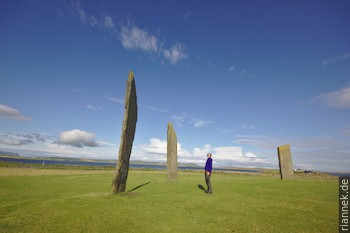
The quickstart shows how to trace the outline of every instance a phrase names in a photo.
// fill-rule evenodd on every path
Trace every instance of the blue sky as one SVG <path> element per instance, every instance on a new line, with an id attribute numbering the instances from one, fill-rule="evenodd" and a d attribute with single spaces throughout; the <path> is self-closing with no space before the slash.
<path id="1" fill-rule="evenodd" d="M 276 147 L 287 143 L 291 144 L 294 168 L 350 172 L 350 1 L 218 1 L 199 4 L 182 1 L 46 1 L 35 0 L 31 1 L 0 1 L 0 150 L 20 153 L 24 156 L 59 156 L 101 159 L 117 159 L 123 115 L 126 80 L 130 69 L 135 73 L 139 110 L 132 160 L 166 161 L 166 138 L 167 122 L 173 122 L 179 141 L 179 162 L 195 163 L 202 165 L 205 161 L 207 152 L 213 152 L 214 166 L 232 166 L 278 168 Z"/>

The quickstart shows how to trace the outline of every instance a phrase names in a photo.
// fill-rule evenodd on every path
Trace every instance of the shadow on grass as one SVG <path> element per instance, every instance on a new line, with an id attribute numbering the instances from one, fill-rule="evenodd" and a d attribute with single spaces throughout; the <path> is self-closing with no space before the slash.
<path id="1" fill-rule="evenodd" d="M 198 188 L 203 191 L 205 192 L 206 191 L 204 187 L 200 184 L 198 184 Z"/>
<path id="2" fill-rule="evenodd" d="M 151 181 L 147 182 L 136 187 L 126 192 L 131 192 L 136 190 L 144 186 L 149 184 L 150 183 L 152 182 Z"/>

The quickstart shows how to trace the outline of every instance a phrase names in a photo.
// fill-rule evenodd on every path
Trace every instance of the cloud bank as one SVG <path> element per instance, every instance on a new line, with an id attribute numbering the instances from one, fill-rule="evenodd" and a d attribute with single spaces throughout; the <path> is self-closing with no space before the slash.
<path id="1" fill-rule="evenodd" d="M 48 136 L 40 133 L 19 134 L 10 133 L 4 133 L 0 134 L 0 144 L 12 146 L 21 146 L 26 145 L 33 144 L 37 142 L 46 142 L 48 138 Z"/>
<path id="2" fill-rule="evenodd" d="M 259 165 L 263 167 L 267 167 L 276 166 L 276 162 L 272 162 L 266 159 L 257 156 L 251 152 L 243 152 L 242 147 L 232 146 L 228 146 L 214 147 L 208 144 L 204 145 L 202 148 L 196 147 L 190 152 L 182 147 L 181 143 L 178 143 L 178 161 L 181 163 L 193 163 L 199 165 L 203 165 L 206 160 L 206 154 L 210 152 L 213 154 L 213 160 L 216 165 L 221 166 L 255 166 Z M 132 160 L 138 160 L 153 161 L 166 162 L 167 142 L 168 141 L 156 138 L 152 138 L 149 142 L 133 149 Z"/>

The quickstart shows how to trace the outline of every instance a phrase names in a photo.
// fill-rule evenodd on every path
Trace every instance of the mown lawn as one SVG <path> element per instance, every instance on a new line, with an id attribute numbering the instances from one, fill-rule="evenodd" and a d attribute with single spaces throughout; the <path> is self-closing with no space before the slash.
<path id="1" fill-rule="evenodd" d="M 13 168 L 0 168 L 0 232 L 172 232 L 318 232 L 338 232 L 338 199 L 337 180 L 300 179 L 285 181 L 281 181 L 277 177 L 222 174 L 213 174 L 212 180 L 213 190 L 213 195 L 205 194 L 197 185 L 205 185 L 202 173 L 180 172 L 178 182 L 168 183 L 164 171 L 130 171 L 126 190 L 133 190 L 122 195 L 114 196 L 109 195 L 113 175 L 113 171 L 71 171 Z"/>

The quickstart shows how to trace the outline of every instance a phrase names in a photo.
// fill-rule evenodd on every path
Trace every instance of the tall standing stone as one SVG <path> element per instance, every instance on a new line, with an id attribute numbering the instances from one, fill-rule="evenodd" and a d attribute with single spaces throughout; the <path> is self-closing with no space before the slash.
<path id="1" fill-rule="evenodd" d="M 137 103 L 136 88 L 135 84 L 134 75 L 131 70 L 128 77 L 125 100 L 125 109 L 123 123 L 122 127 L 121 140 L 119 150 L 118 160 L 116 168 L 116 175 L 112 182 L 113 188 L 113 193 L 115 194 L 120 193 L 125 191 L 127 178 L 128 177 L 129 163 L 135 132 L 136 128 L 137 116 Z"/>
<path id="2" fill-rule="evenodd" d="M 171 123 L 169 121 L 168 125 L 167 136 L 167 177 L 168 181 L 175 181 L 177 178 L 178 172 L 177 153 L 177 137 L 174 129 Z"/>
<path id="3" fill-rule="evenodd" d="M 277 147 L 279 163 L 280 173 L 281 179 L 287 179 L 292 178 L 294 174 L 293 167 L 291 152 L 289 143 L 285 145 Z"/>

